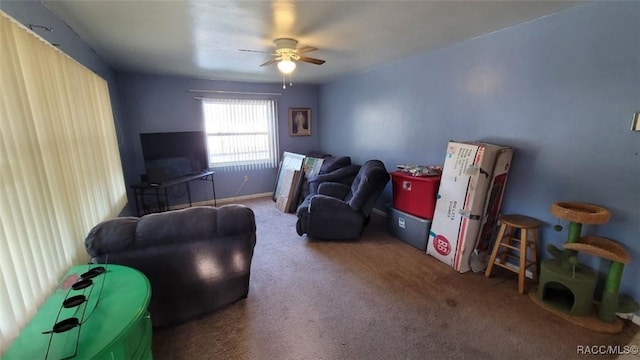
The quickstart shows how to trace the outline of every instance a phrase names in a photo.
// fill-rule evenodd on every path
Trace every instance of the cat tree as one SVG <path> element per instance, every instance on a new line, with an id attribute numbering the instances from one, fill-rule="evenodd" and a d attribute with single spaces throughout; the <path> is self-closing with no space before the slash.
<path id="1" fill-rule="evenodd" d="M 611 215 L 607 209 L 595 205 L 576 202 L 557 202 L 551 205 L 551 213 L 557 218 L 570 222 L 567 241 L 563 245 L 563 251 L 550 243 L 546 248 L 554 258 L 542 261 L 540 268 L 539 284 L 537 292 L 530 292 L 530 298 L 538 305 L 576 324 L 595 331 L 607 333 L 617 333 L 622 330 L 623 322 L 615 314 L 618 307 L 618 296 L 624 265 L 630 262 L 630 258 L 626 250 L 618 243 L 608 238 L 593 236 L 581 236 L 582 224 L 603 224 L 609 221 Z M 599 257 L 611 261 L 607 274 L 601 299 L 596 312 L 593 303 L 598 277 L 594 270 L 578 263 L 578 253 Z"/>

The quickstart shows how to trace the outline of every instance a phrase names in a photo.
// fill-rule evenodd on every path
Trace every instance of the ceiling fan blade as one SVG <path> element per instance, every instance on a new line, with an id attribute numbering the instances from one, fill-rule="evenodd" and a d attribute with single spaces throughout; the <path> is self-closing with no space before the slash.
<path id="1" fill-rule="evenodd" d="M 325 63 L 325 60 L 314 58 L 302 56 L 300 56 L 299 61 L 310 63 L 318 65 L 321 65 Z"/>
<path id="2" fill-rule="evenodd" d="M 238 49 L 238 51 L 246 52 L 261 53 L 269 54 L 273 54 L 272 52 L 262 51 L 246 49 Z"/>
<path id="3" fill-rule="evenodd" d="M 270 65 L 277 62 L 280 59 L 276 58 L 273 58 L 275 59 L 272 59 L 260 65 L 261 67 L 264 66 Z"/>
<path id="4" fill-rule="evenodd" d="M 311 46 L 304 46 L 302 47 L 297 49 L 297 53 L 300 54 L 311 52 L 319 49 L 316 48 Z"/>

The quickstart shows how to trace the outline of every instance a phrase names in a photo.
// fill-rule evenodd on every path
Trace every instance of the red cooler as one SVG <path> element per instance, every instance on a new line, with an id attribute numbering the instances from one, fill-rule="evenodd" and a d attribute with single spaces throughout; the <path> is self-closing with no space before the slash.
<path id="1" fill-rule="evenodd" d="M 393 207 L 399 210 L 424 219 L 433 219 L 434 212 L 437 194 L 440 182 L 440 176 L 428 176 L 424 177 L 412 176 L 410 174 L 400 171 L 395 171 L 391 173 L 393 190 Z"/>

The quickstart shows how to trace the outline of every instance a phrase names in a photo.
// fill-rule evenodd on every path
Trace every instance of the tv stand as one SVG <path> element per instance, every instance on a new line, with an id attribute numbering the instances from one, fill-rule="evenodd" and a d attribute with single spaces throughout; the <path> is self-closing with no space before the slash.
<path id="1" fill-rule="evenodd" d="M 197 174 L 182 176 L 177 178 L 168 180 L 161 183 L 145 181 L 134 184 L 130 186 L 134 191 L 136 205 L 136 209 L 138 216 L 153 212 L 160 212 L 169 210 L 169 197 L 168 190 L 176 185 L 186 184 L 187 194 L 190 208 L 192 206 L 192 202 L 189 183 L 195 180 L 211 181 L 212 186 L 214 206 L 217 206 L 214 176 L 215 172 L 211 170 Z M 155 207 L 151 208 L 145 204 L 145 196 L 153 196 L 155 199 Z"/>

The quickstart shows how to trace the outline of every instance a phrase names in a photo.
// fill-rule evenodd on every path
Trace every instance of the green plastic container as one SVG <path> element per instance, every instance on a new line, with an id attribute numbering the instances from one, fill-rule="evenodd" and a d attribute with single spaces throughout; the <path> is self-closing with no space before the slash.
<path id="1" fill-rule="evenodd" d="M 4 360 L 23 359 L 152 359 L 151 346 L 152 330 L 148 307 L 151 293 L 148 279 L 137 270 L 119 265 L 105 265 L 107 272 L 92 278 L 92 285 L 84 289 L 74 290 L 71 286 L 90 268 L 98 265 L 81 265 L 73 267 L 67 272 L 58 286 L 3 356 Z M 46 333 L 54 328 L 54 324 L 62 320 L 76 317 L 81 324 L 63 332 Z M 68 308 L 62 307 L 64 300 L 77 295 L 84 295 L 87 300 L 79 306 Z"/>

